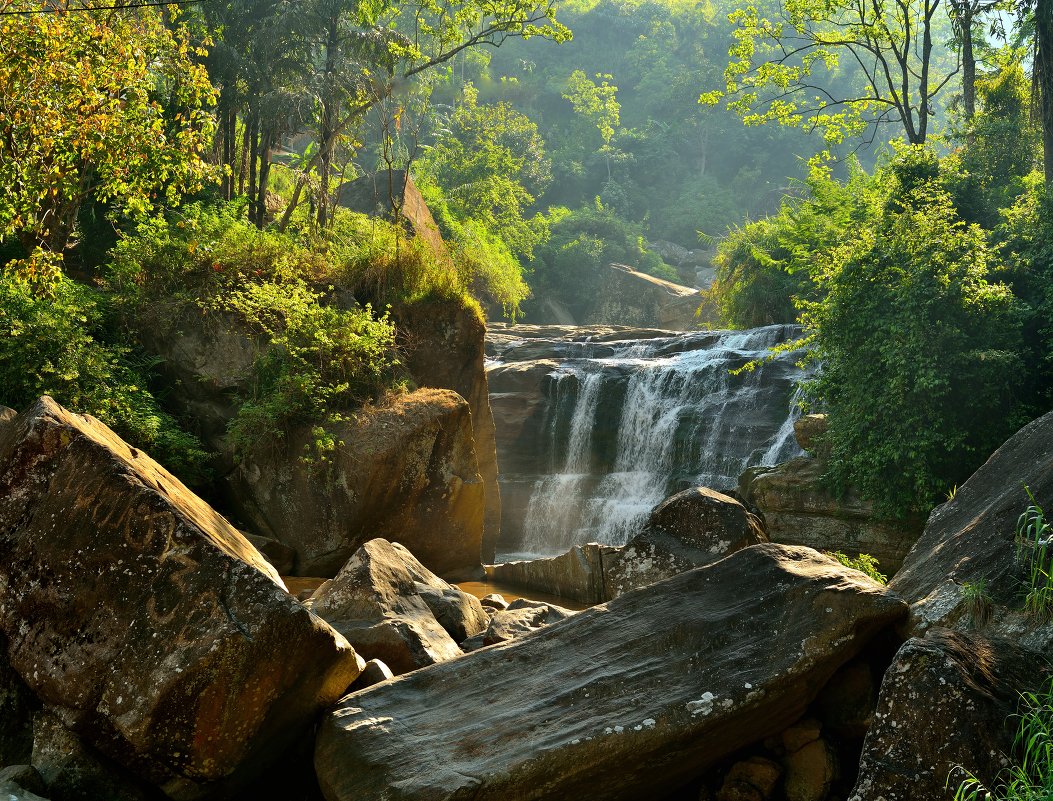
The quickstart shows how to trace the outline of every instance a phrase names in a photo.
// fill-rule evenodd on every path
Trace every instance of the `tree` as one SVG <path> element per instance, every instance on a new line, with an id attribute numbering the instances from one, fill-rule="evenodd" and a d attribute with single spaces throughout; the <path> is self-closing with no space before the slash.
<path id="1" fill-rule="evenodd" d="M 175 204 L 181 194 L 199 189 L 211 173 L 202 156 L 215 128 L 207 107 L 214 93 L 183 28 L 167 25 L 155 9 L 132 9 L 103 12 L 55 11 L 49 4 L 38 7 L 43 13 L 0 16 L 0 187 L 0 237 L 17 236 L 30 259 L 29 268 L 57 265 L 72 232 L 80 205 L 90 197 L 112 202 L 116 208 L 135 214 L 147 212 L 159 199 Z M 0 10 L 31 10 L 10 0 L 0 0 Z"/>
<path id="2" fill-rule="evenodd" d="M 904 148 L 880 176 L 886 200 L 879 216 L 821 261 L 819 277 L 826 296 L 807 306 L 803 317 L 821 366 L 812 391 L 829 412 L 830 472 L 840 486 L 854 485 L 889 512 L 924 512 L 944 493 L 963 480 L 1017 427 L 1014 392 L 1024 372 L 1021 360 L 1021 311 L 1008 286 L 991 279 L 1000 267 L 982 229 L 961 221 L 943 184 L 936 155 L 920 148 Z"/>
<path id="3" fill-rule="evenodd" d="M 596 74 L 596 78 L 602 82 L 598 85 L 588 78 L 583 70 L 575 70 L 570 77 L 562 97 L 570 102 L 576 114 L 594 124 L 598 130 L 603 144 L 600 151 L 605 157 L 609 182 L 611 178 L 611 157 L 613 153 L 611 140 L 620 125 L 620 105 L 617 99 L 618 88 L 610 83 L 613 77 L 609 74 Z"/>
<path id="4" fill-rule="evenodd" d="M 330 25 L 325 34 L 336 33 L 320 53 L 341 53 L 341 63 L 326 64 L 324 74 L 339 82 L 331 104 L 322 103 L 318 148 L 296 183 L 292 199 L 279 225 L 283 229 L 288 223 L 307 181 L 307 172 L 318 168 L 324 173 L 335 142 L 381 102 L 405 91 L 416 79 L 473 47 L 498 47 L 511 38 L 543 37 L 559 42 L 570 40 L 570 30 L 555 19 L 555 7 L 550 0 L 416 0 L 409 4 L 388 0 L 367 4 L 348 4 L 338 0 L 323 0 L 343 8 L 339 12 L 326 18 Z M 329 188 L 323 180 L 320 193 L 327 195 Z M 320 204 L 328 204 L 328 197 L 323 197 Z M 331 26 L 334 19 L 339 23 L 335 29 Z M 327 80 L 323 85 L 333 87 Z"/>
<path id="5" fill-rule="evenodd" d="M 475 219 L 508 244 L 514 253 L 531 258 L 534 246 L 543 236 L 541 220 L 526 220 L 526 212 L 552 180 L 551 163 L 545 155 L 544 145 L 535 123 L 505 103 L 490 105 L 478 103 L 478 92 L 471 83 L 464 87 L 461 101 L 449 117 L 436 142 L 425 154 L 421 167 L 439 186 L 452 213 L 460 219 Z"/>
<path id="6" fill-rule="evenodd" d="M 772 120 L 784 124 L 822 130 L 828 143 L 839 143 L 850 135 L 861 135 L 871 126 L 892 121 L 900 124 L 909 144 L 924 144 L 928 135 L 934 99 L 956 73 L 958 68 L 941 70 L 932 52 L 940 0 L 793 0 L 778 4 L 770 19 L 754 4 L 737 9 L 729 18 L 738 26 L 725 75 L 725 89 L 703 93 L 701 101 L 712 105 L 727 97 L 730 105 L 750 125 Z"/>

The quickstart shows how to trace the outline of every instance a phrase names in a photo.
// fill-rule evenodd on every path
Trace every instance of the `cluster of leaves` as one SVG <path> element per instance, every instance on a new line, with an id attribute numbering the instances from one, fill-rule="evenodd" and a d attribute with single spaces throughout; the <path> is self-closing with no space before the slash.
<path id="1" fill-rule="evenodd" d="M 59 276 L 48 282 L 46 290 L 7 271 L 0 274 L 0 386 L 3 390 L 0 402 L 22 410 L 42 395 L 49 395 L 68 409 L 96 416 L 132 444 L 147 451 L 188 483 L 197 484 L 208 475 L 208 460 L 200 442 L 163 410 L 148 386 L 153 366 L 116 334 L 104 294 Z"/>
<path id="2" fill-rule="evenodd" d="M 256 343 L 257 354 L 251 376 L 246 377 L 239 411 L 229 427 L 233 443 L 240 452 L 249 453 L 283 439 L 292 426 L 309 423 L 336 424 L 344 412 L 377 397 L 398 382 L 394 327 L 384 314 L 378 317 L 370 306 L 342 308 L 328 296 L 337 290 L 326 281 L 337 281 L 349 267 L 334 262 L 334 253 L 349 257 L 350 245 L 327 254 L 320 245 L 312 249 L 289 235 L 259 230 L 241 217 L 237 206 L 204 207 L 194 204 L 181 215 L 151 220 L 117 245 L 109 281 L 126 318 L 133 327 L 174 320 L 187 305 L 198 308 L 204 318 L 241 331 Z M 358 253 L 364 264 L 372 257 L 389 257 L 384 243 L 376 252 Z"/>
<path id="3" fill-rule="evenodd" d="M 157 9 L 126 9 L 105 14 L 67 12 L 0 15 L 0 158 L 0 238 L 16 237 L 25 249 L 25 259 L 17 264 L 23 274 L 45 280 L 55 274 L 81 204 L 90 197 L 111 202 L 115 208 L 140 216 L 160 201 L 175 205 L 183 193 L 197 190 L 212 173 L 201 157 L 215 127 L 206 107 L 213 99 L 212 88 L 183 27 L 168 24 Z M 26 11 L 32 8 L 2 0 L 0 9 Z"/>
<path id="4" fill-rule="evenodd" d="M 860 571 L 879 584 L 887 584 L 888 576 L 879 571 L 880 564 L 876 558 L 869 554 L 861 553 L 853 558 L 840 551 L 836 551 L 829 554 L 843 565 L 849 568 Z"/>
<path id="5" fill-rule="evenodd" d="M 953 801 L 1035 801 L 1048 798 L 1053 794 L 1053 686 L 1047 686 L 1041 692 L 1024 692 L 1021 697 L 1021 709 L 1018 715 L 1014 744 L 1015 759 L 991 788 L 986 787 L 980 779 L 968 772 L 958 785 Z M 947 783 L 955 778 L 956 771 L 952 771 Z"/>

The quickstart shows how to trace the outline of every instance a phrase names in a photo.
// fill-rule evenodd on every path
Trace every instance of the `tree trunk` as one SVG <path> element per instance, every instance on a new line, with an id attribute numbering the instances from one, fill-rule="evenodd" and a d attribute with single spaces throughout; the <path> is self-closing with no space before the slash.
<path id="1" fill-rule="evenodd" d="M 247 125 L 249 129 L 249 153 L 248 176 L 249 219 L 254 222 L 254 203 L 257 193 L 257 170 L 258 148 L 259 143 L 257 114 L 254 110 L 250 115 Z"/>
<path id="2" fill-rule="evenodd" d="M 317 222 L 320 228 L 324 229 L 328 222 L 331 167 L 336 135 L 337 115 L 335 81 L 336 65 L 335 61 L 339 45 L 337 21 L 335 17 L 331 22 L 326 45 L 326 60 L 322 92 L 322 110 L 318 142 L 320 159 L 319 170 L 320 183 Z"/>
<path id="3" fill-rule="evenodd" d="M 963 87 L 963 104 L 966 121 L 971 123 L 975 115 L 975 89 L 976 63 L 973 45 L 972 31 L 974 12 L 973 7 L 969 6 L 962 10 L 961 20 Z"/>
<path id="4" fill-rule="evenodd" d="M 1035 13 L 1037 48 L 1036 70 L 1039 82 L 1044 171 L 1047 188 L 1053 187 L 1053 0 L 1038 0 Z"/>
<path id="5" fill-rule="evenodd" d="M 271 163 L 271 155 L 274 142 L 273 127 L 267 126 L 261 135 L 261 146 L 258 191 L 255 203 L 256 209 L 256 226 L 262 229 L 266 224 L 266 218 L 267 214 L 266 201 Z"/>

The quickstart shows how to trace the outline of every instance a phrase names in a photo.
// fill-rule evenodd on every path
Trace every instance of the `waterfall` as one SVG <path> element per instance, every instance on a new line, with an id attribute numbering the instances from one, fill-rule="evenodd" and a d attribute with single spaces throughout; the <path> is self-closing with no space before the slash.
<path id="1" fill-rule="evenodd" d="M 733 489 L 741 472 L 749 466 L 774 463 L 800 454 L 792 433 L 800 371 L 792 366 L 796 356 L 783 354 L 736 375 L 732 371 L 750 362 L 764 359 L 772 347 L 798 334 L 794 326 L 773 326 L 742 332 L 702 332 L 632 341 L 577 342 L 557 352 L 566 358 L 548 374 L 546 420 L 539 430 L 547 456 L 547 472 L 533 480 L 518 542 L 505 545 L 505 556 L 552 555 L 589 540 L 620 546 L 636 533 L 653 507 L 674 491 L 699 484 L 723 490 Z M 516 358 L 510 350 L 501 359 Z"/>

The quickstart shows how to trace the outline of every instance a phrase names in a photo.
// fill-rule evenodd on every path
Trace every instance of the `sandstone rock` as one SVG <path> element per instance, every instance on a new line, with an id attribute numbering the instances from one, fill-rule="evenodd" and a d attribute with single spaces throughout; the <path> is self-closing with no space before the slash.
<path id="1" fill-rule="evenodd" d="M 129 447 L 99 421 L 68 412 L 44 397 L 0 434 L 0 631 L 8 637 L 7 658 L 26 684 L 65 726 L 110 758 L 177 798 L 187 798 L 248 776 L 344 690 L 359 673 L 361 660 L 341 637 L 288 596 L 275 571 L 234 528 L 149 457 Z"/>
<path id="2" fill-rule="evenodd" d="M 815 452 L 821 449 L 822 439 L 827 432 L 828 425 L 826 414 L 807 414 L 794 421 L 794 432 L 796 440 L 802 449 L 811 452 Z"/>
<path id="3" fill-rule="evenodd" d="M 500 594 L 492 593 L 480 598 L 480 604 L 486 609 L 495 609 L 500 610 L 507 609 L 509 603 Z"/>
<path id="4" fill-rule="evenodd" d="M 483 631 L 489 625 L 490 619 L 477 598 L 443 582 L 432 574 L 428 573 L 426 581 L 414 580 L 417 593 L 424 601 L 439 624 L 457 644 Z"/>
<path id="5" fill-rule="evenodd" d="M 769 801 L 782 774 L 782 770 L 778 763 L 763 757 L 752 757 L 746 760 L 733 765 L 716 797 L 716 801 Z"/>
<path id="6" fill-rule="evenodd" d="M 823 459 L 802 456 L 774 467 L 757 467 L 748 469 L 740 476 L 738 495 L 761 512 L 769 539 L 775 543 L 803 545 L 825 551 L 841 551 L 853 557 L 860 553 L 869 553 L 878 560 L 882 572 L 888 575 L 895 573 L 923 528 L 920 520 L 887 520 L 878 514 L 873 504 L 851 491 L 836 497 L 822 479 L 827 466 Z"/>
<path id="7" fill-rule="evenodd" d="M 394 308 L 392 312 L 401 336 L 402 360 L 419 386 L 451 390 L 461 395 L 469 404 L 478 470 L 483 482 L 484 508 L 482 554 L 474 561 L 492 562 L 502 519 L 494 417 L 490 406 L 488 380 L 485 368 L 485 325 L 474 310 L 456 301 L 435 300 Z"/>
<path id="8" fill-rule="evenodd" d="M 821 725 L 819 721 L 811 718 L 806 718 L 787 728 L 780 736 L 780 744 L 785 754 L 792 754 L 820 739 Z"/>
<path id="9" fill-rule="evenodd" d="M 599 290 L 583 320 L 587 324 L 615 324 L 688 331 L 698 329 L 699 321 L 696 312 L 704 302 L 697 289 L 684 286 L 637 271 L 625 265 L 611 264 L 603 274 Z"/>
<path id="10" fill-rule="evenodd" d="M 609 600 L 607 572 L 617 559 L 622 549 L 593 543 L 572 547 L 567 553 L 551 558 L 507 562 L 502 564 L 485 566 L 487 579 L 534 591 L 587 604 L 595 604 Z"/>
<path id="11" fill-rule="evenodd" d="M 517 599 L 509 604 L 507 609 L 495 612 L 482 636 L 483 645 L 489 645 L 505 642 L 524 636 L 545 627 L 565 620 L 575 614 L 573 611 L 547 603 L 523 599 Z"/>
<path id="12" fill-rule="evenodd" d="M 696 487 L 671 496 L 653 510 L 641 533 L 632 538 L 622 550 L 606 559 L 604 583 L 607 598 L 613 598 L 625 592 L 718 560 L 745 547 L 768 541 L 760 522 L 737 500 L 704 487 Z"/>
<path id="13" fill-rule="evenodd" d="M 394 678 L 394 674 L 388 666 L 382 661 L 376 659 L 372 659 L 367 662 L 363 671 L 348 690 L 349 693 L 354 692 L 370 687 L 374 685 Z"/>
<path id="14" fill-rule="evenodd" d="M 294 549 L 273 539 L 242 532 L 245 537 L 274 568 L 279 575 L 288 575 L 293 573 L 295 565 L 296 553 Z"/>
<path id="15" fill-rule="evenodd" d="M 333 455 L 333 462 L 322 470 L 285 455 L 246 458 L 228 479 L 229 501 L 254 530 L 295 548 L 298 575 L 333 576 L 364 541 L 380 536 L 407 545 L 425 565 L 443 575 L 479 570 L 484 511 L 483 484 L 478 471 L 469 405 L 451 390 L 423 389 L 394 398 L 387 404 L 360 412 L 332 433 L 344 444 Z M 288 454 L 300 454 L 313 435 L 305 429 L 288 439 Z"/>
<path id="16" fill-rule="evenodd" d="M 461 651 L 450 635 L 439 623 L 426 602 L 418 593 L 418 578 L 428 578 L 432 585 L 441 582 L 422 566 L 404 546 L 378 538 L 364 544 L 333 579 L 313 596 L 313 611 L 344 635 L 364 658 L 382 660 L 397 675 L 461 656 Z"/>
<path id="17" fill-rule="evenodd" d="M 832 785 L 838 774 L 838 766 L 836 754 L 828 742 L 823 738 L 818 738 L 786 756 L 784 762 L 785 775 L 783 789 L 787 801 L 823 801 L 827 798 Z"/>
<path id="18" fill-rule="evenodd" d="M 2 433 L 3 429 L 13 422 L 18 413 L 17 411 L 8 407 L 0 405 L 0 433 Z"/>
<path id="19" fill-rule="evenodd" d="M 161 368 L 170 383 L 179 387 L 179 391 L 170 394 L 170 401 L 180 415 L 193 420 L 202 440 L 216 451 L 227 451 L 226 427 L 237 411 L 236 397 L 246 389 L 254 361 L 265 346 L 253 337 L 246 327 L 229 314 L 213 313 L 205 317 L 196 305 L 180 306 L 172 304 L 160 308 L 147 318 L 136 322 L 137 334 L 146 349 L 162 358 Z"/>
<path id="20" fill-rule="evenodd" d="M 1024 427 L 999 448 L 956 492 L 950 501 L 933 509 L 923 533 L 890 584 L 912 605 L 912 629 L 917 634 L 934 625 L 966 631 L 976 627 L 995 636 L 1004 637 L 1053 659 L 1053 626 L 1041 616 L 1031 616 L 1019 608 L 1028 585 L 1027 565 L 1018 556 L 1015 534 L 1018 517 L 1031 502 L 1025 489 L 1025 485 L 1047 512 L 1053 513 L 1053 413 L 1049 413 Z M 974 596 L 982 596 L 988 609 L 975 620 L 970 613 L 969 588 Z"/>
<path id="21" fill-rule="evenodd" d="M 924 639 L 911 639 L 902 646 L 884 676 L 873 725 L 866 738 L 857 781 L 849 801 L 904 801 L 952 799 L 964 775 L 956 766 L 969 770 L 990 787 L 1007 762 L 1004 755 L 1011 753 L 1015 723 L 1008 718 L 1015 712 L 1021 692 L 1033 690 L 1046 683 L 1045 662 L 1008 641 L 934 628 Z"/>
<path id="22" fill-rule="evenodd" d="M 327 717 L 318 736 L 315 765 L 327 801 L 362 798 L 499 801 L 660 798 L 741 748 L 779 731 L 798 718 L 830 676 L 879 631 L 902 620 L 906 606 L 884 588 L 808 549 L 761 545 L 742 550 L 721 561 L 628 594 L 518 641 L 495 646 L 350 696 Z M 449 710 L 472 710 L 471 715 L 451 715 Z"/>

